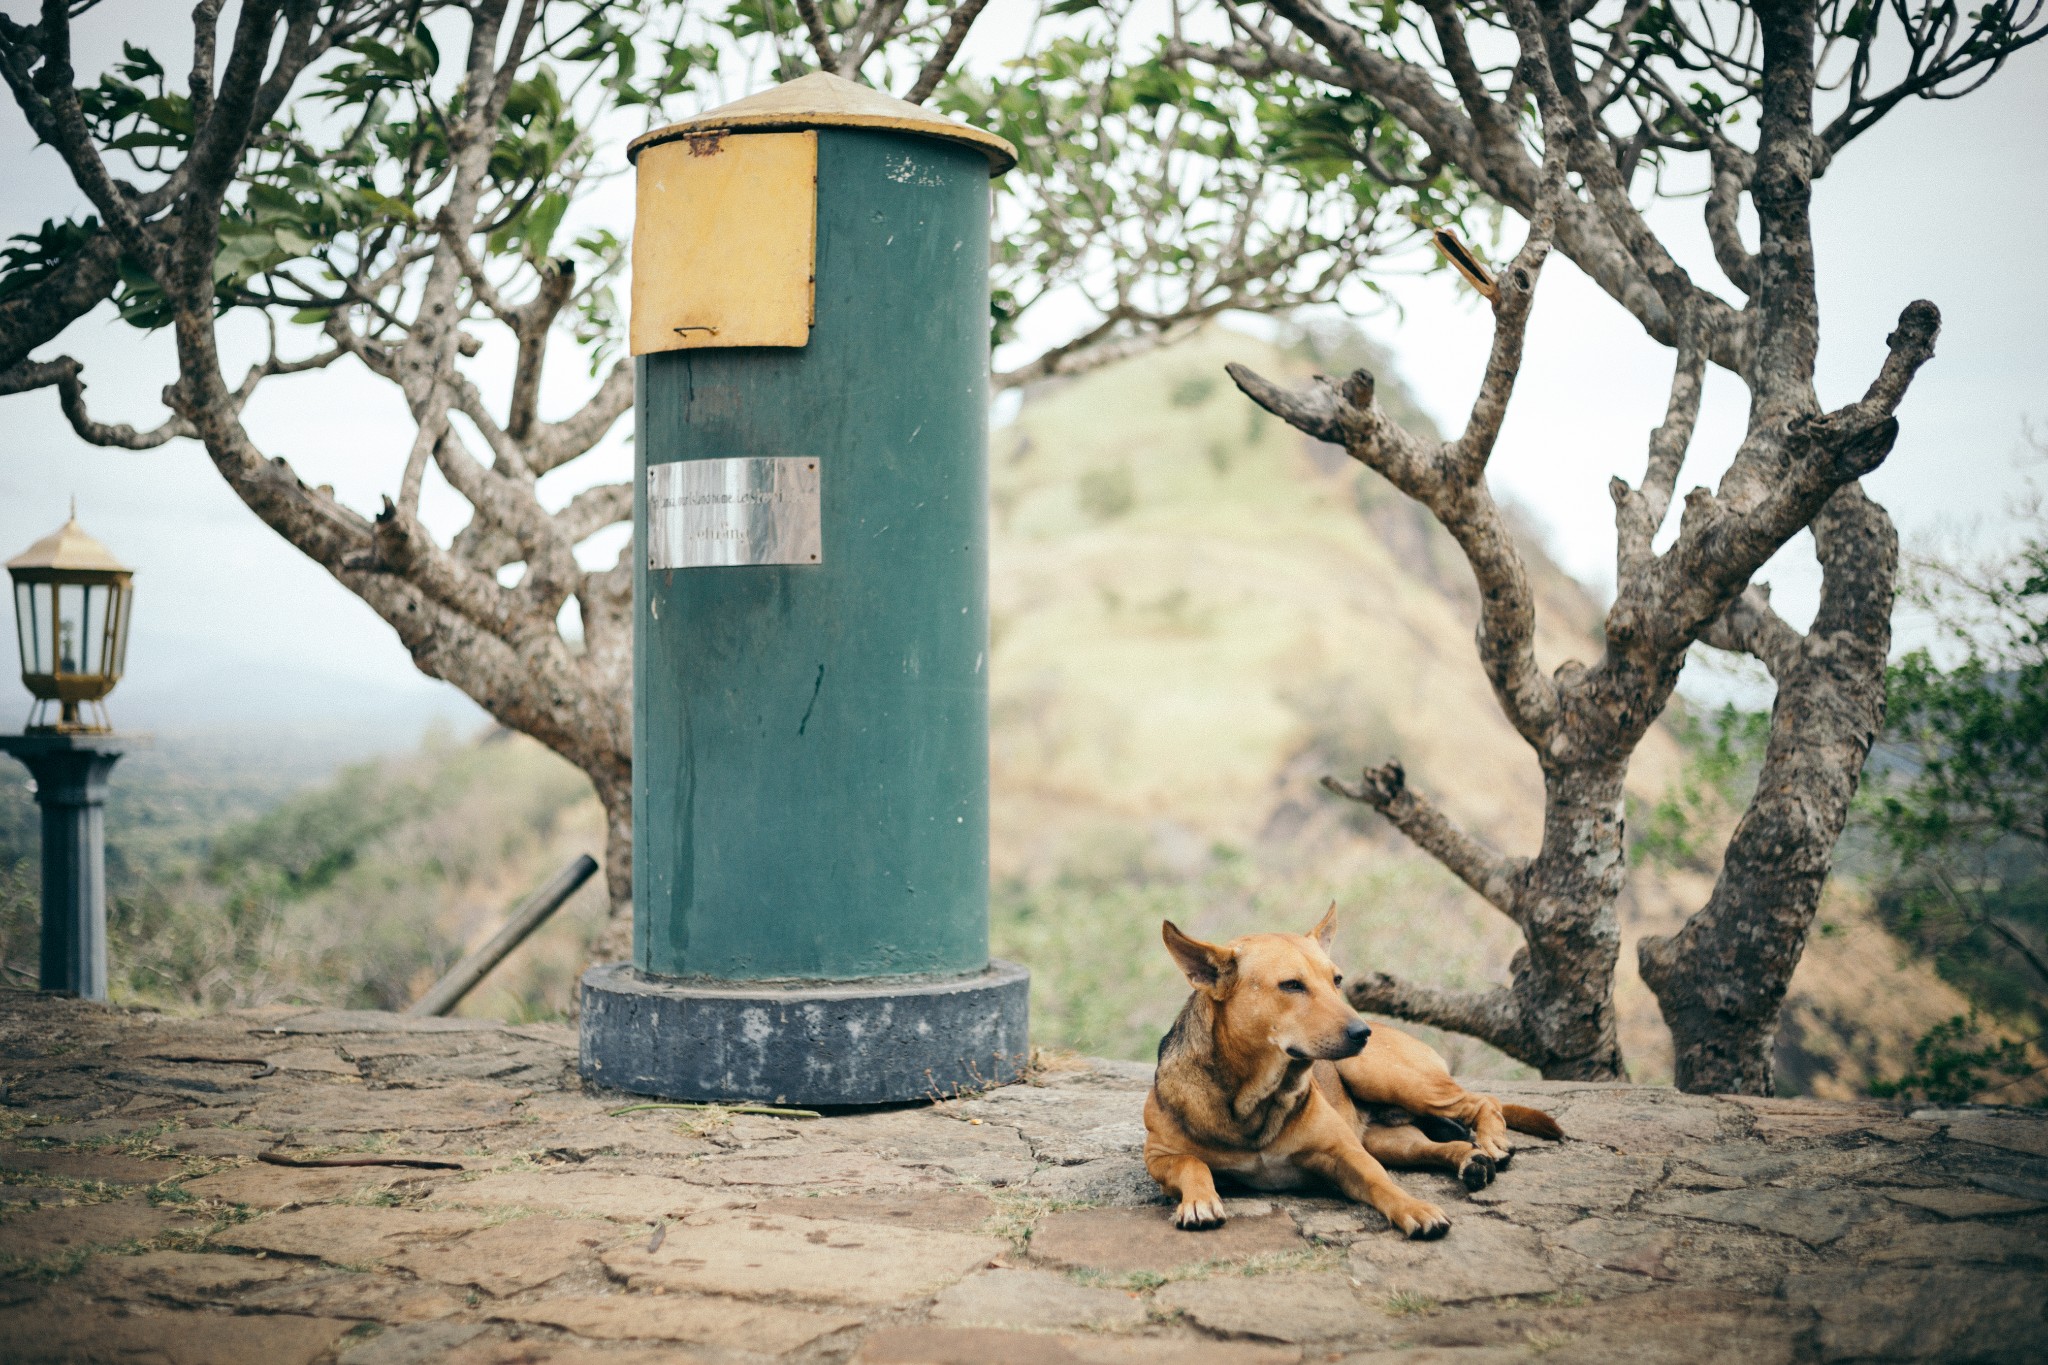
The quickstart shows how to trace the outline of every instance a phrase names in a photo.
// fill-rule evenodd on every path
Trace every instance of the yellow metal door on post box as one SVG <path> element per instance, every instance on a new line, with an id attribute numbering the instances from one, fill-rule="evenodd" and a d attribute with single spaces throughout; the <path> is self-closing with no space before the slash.
<path id="1" fill-rule="evenodd" d="M 632 261 L 630 336 L 632 354 L 712 347 L 805 347 L 813 321 L 816 226 L 817 132 L 711 133 L 648 146 L 637 160 L 637 216 Z"/>

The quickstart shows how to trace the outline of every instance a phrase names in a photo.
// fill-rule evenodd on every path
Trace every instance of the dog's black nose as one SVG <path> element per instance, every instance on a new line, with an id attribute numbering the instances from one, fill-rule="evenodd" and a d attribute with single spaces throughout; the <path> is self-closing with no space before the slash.
<path id="1" fill-rule="evenodd" d="M 1348 1042 L 1362 1047 L 1370 1036 L 1372 1029 L 1362 1020 L 1354 1020 L 1346 1025 L 1346 1036 Z"/>

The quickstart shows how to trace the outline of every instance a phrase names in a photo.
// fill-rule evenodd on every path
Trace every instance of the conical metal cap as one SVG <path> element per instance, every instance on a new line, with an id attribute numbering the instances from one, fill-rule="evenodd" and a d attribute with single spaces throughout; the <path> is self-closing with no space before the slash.
<path id="1" fill-rule="evenodd" d="M 1017 153 L 1013 145 L 993 133 L 950 119 L 868 87 L 825 72 L 816 72 L 685 120 L 644 134 L 628 145 L 629 159 L 635 159 L 645 147 L 691 135 L 721 131 L 788 131 L 827 127 L 870 128 L 938 138 L 968 144 L 989 158 L 991 176 L 999 175 L 1016 165 Z"/>
<path id="2" fill-rule="evenodd" d="M 74 516 L 58 529 L 32 544 L 29 548 L 6 563 L 8 570 L 40 570 L 52 572 L 84 572 L 129 574 L 133 571 L 118 562 L 107 547 L 85 531 Z"/>

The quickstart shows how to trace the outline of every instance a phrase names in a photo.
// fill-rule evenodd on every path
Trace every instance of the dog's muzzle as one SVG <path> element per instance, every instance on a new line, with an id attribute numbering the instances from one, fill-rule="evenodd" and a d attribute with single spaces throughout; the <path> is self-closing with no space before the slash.
<path id="1" fill-rule="evenodd" d="M 1370 1027 L 1362 1020 L 1354 1020 L 1347 1024 L 1341 1039 L 1313 1055 L 1291 1045 L 1286 1050 L 1289 1055 L 1299 1060 L 1306 1060 L 1312 1057 L 1321 1060 L 1338 1060 L 1358 1055 L 1364 1048 L 1371 1033 Z"/>

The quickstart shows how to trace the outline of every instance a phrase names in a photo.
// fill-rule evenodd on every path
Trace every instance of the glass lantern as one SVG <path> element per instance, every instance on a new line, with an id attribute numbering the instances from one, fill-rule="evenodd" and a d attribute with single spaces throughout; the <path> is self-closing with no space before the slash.
<path id="1" fill-rule="evenodd" d="M 105 733 L 111 730 L 103 701 L 123 674 L 129 626 L 133 571 L 119 563 L 104 545 L 86 533 L 74 517 L 6 564 L 14 585 L 16 622 L 23 682 L 36 701 L 26 730 L 30 733 Z M 49 719 L 54 704 L 57 719 Z"/>

